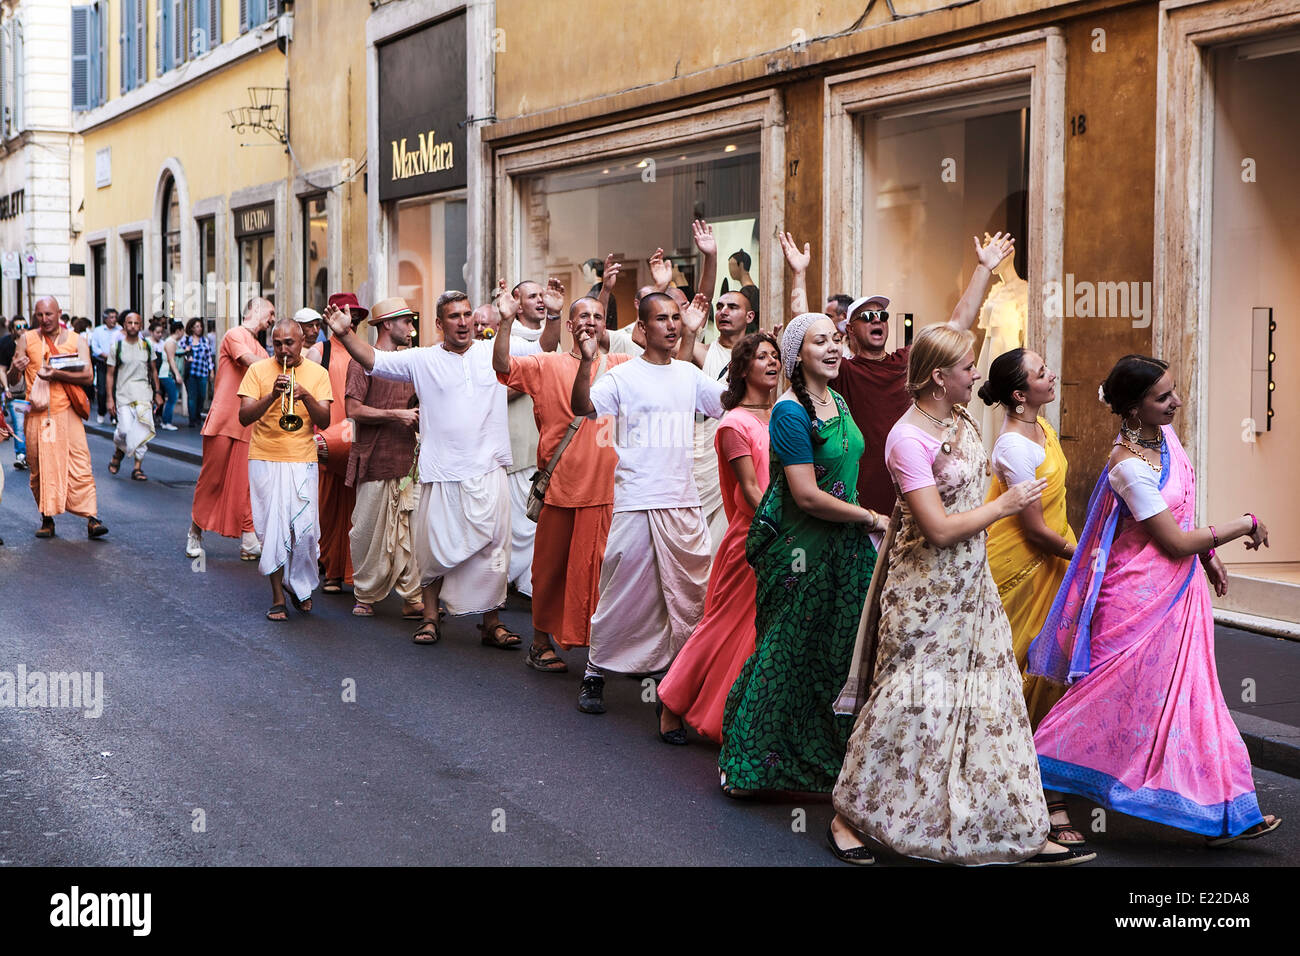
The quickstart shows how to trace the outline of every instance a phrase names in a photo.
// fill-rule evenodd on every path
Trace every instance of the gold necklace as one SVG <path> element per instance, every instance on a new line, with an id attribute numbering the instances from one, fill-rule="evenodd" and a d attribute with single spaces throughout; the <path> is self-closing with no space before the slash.
<path id="1" fill-rule="evenodd" d="M 1135 455 L 1156 473 L 1162 473 L 1162 462 L 1152 464 L 1142 453 L 1140 449 L 1130 442 L 1122 435 L 1117 443 Z"/>
<path id="2" fill-rule="evenodd" d="M 821 405 L 826 406 L 830 404 L 830 399 L 828 394 L 825 398 L 820 398 L 808 391 L 809 396 L 814 401 Z"/>

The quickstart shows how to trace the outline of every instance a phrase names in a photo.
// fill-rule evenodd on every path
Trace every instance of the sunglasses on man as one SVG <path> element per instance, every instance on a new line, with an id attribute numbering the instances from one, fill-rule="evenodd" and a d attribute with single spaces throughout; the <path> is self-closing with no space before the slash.
<path id="1" fill-rule="evenodd" d="M 886 323 L 889 315 L 888 311 L 882 310 L 866 310 L 855 313 L 854 318 L 861 319 L 870 323 Z"/>

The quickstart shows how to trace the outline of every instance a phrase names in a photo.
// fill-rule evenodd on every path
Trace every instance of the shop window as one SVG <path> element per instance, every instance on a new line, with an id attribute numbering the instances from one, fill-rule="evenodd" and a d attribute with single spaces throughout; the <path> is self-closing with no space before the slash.
<path id="1" fill-rule="evenodd" d="M 128 269 L 128 291 L 129 295 L 128 310 L 143 314 L 144 298 L 144 255 L 143 240 L 139 238 L 126 240 Z"/>
<path id="2" fill-rule="evenodd" d="M 760 244 L 760 135 L 753 133 L 692 145 L 613 157 L 598 162 L 519 178 L 518 238 L 521 273 L 513 281 L 559 276 L 570 291 L 586 294 L 593 285 L 582 264 L 612 252 L 624 264 L 615 295 L 618 326 L 636 321 L 632 303 L 636 290 L 649 282 L 647 259 L 661 246 L 674 265 L 674 282 L 689 295 L 694 295 L 702 263 L 692 239 L 692 220 L 705 219 L 712 224 L 720 258 L 714 288 L 701 291 L 713 301 L 722 291 L 749 288 L 757 314 L 760 258 L 769 251 Z"/>
<path id="3" fill-rule="evenodd" d="M 199 248 L 200 281 L 202 285 L 202 292 L 200 310 L 202 318 L 215 318 L 218 312 L 217 259 L 215 217 L 206 217 L 197 221 Z"/>
<path id="4" fill-rule="evenodd" d="M 98 319 L 108 307 L 107 289 L 106 246 L 102 243 L 90 246 L 91 264 L 91 274 L 92 316 Z"/>
<path id="5" fill-rule="evenodd" d="M 1205 150 L 1212 144 L 1211 201 L 1211 241 L 1208 249 L 1209 297 L 1201 355 L 1206 367 L 1204 398 L 1200 399 L 1207 442 L 1204 515 L 1238 514 L 1246 506 L 1268 518 L 1273 547 L 1250 553 L 1238 547 L 1230 559 L 1229 571 L 1248 570 L 1252 576 L 1300 583 L 1300 511 L 1293 506 L 1292 482 L 1300 459 L 1300 447 L 1293 439 L 1295 422 L 1300 418 L 1300 394 L 1287 380 L 1300 359 L 1296 330 L 1300 320 L 1300 285 L 1295 236 L 1300 233 L 1300 199 L 1291 174 L 1300 148 L 1300 130 L 1294 122 L 1294 100 L 1277 92 L 1300 88 L 1300 34 L 1267 37 L 1212 52 L 1213 127 L 1205 130 Z M 1197 404 L 1195 376 L 1174 366 L 1181 395 Z"/>
<path id="6" fill-rule="evenodd" d="M 428 320 L 422 324 L 421 344 L 430 344 L 434 331 L 434 304 L 438 296 L 447 289 L 467 290 L 467 205 L 463 198 L 439 198 L 397 203 L 392 246 L 397 255 L 391 257 L 389 289 L 406 300 L 412 309 Z"/>
<path id="7" fill-rule="evenodd" d="M 275 270 L 275 233 L 246 236 L 240 240 L 240 259 L 239 272 L 240 294 L 246 298 L 245 291 L 250 288 L 246 283 L 253 283 L 251 295 L 260 295 L 275 304 L 276 275 Z M 240 310 L 244 307 L 244 302 L 240 302 Z"/>
<path id="8" fill-rule="evenodd" d="M 1022 341 L 1028 309 L 1028 275 L 1029 89 L 1025 87 L 983 92 L 967 98 L 916 103 L 862 115 L 858 121 L 862 155 L 861 294 L 879 293 L 890 297 L 892 348 L 904 344 L 913 329 L 948 319 L 977 263 L 971 237 L 1009 231 L 1016 239 L 1015 270 Z M 912 326 L 904 326 L 904 316 L 911 316 Z"/>
<path id="9" fill-rule="evenodd" d="M 323 313 L 327 303 L 329 282 L 327 269 L 330 226 L 326 195 L 322 194 L 302 200 L 302 274 L 303 278 L 302 301 L 304 305 Z"/>
<path id="10" fill-rule="evenodd" d="M 174 178 L 168 176 L 164 187 L 160 235 L 161 247 L 161 279 L 163 284 L 165 300 L 179 299 L 182 291 L 180 218 L 179 199 Z M 164 301 L 159 306 L 165 310 L 168 306 L 168 301 Z"/>

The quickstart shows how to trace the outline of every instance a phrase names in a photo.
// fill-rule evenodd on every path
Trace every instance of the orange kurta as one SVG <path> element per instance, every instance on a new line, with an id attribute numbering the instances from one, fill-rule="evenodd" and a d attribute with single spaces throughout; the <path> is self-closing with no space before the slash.
<path id="1" fill-rule="evenodd" d="M 535 629 L 551 634 L 562 648 L 589 645 L 590 621 L 598 602 L 600 573 L 612 515 L 614 472 L 618 454 L 612 446 L 598 443 L 599 424 L 585 420 L 556 467 L 538 523 L 534 542 L 532 615 Z M 568 353 L 544 353 L 512 358 L 509 375 L 497 375 L 502 383 L 532 396 L 539 433 L 538 466 L 551 458 L 574 416 L 570 401 L 572 384 L 578 369 L 578 360 Z M 605 364 L 611 368 L 632 358 L 624 355 L 609 355 Z"/>
<path id="2" fill-rule="evenodd" d="M 66 512 L 88 517 L 97 514 L 97 494 L 92 473 L 91 459 L 82 422 L 71 406 L 66 389 L 80 387 L 51 381 L 49 407 L 46 412 L 30 412 L 26 419 L 25 432 L 31 489 L 41 515 L 51 516 Z M 22 341 L 30 362 L 24 374 L 29 397 L 38 371 L 45 363 L 47 354 L 77 354 L 80 340 L 76 333 L 62 329 L 52 343 L 37 330 L 30 330 Z"/>
<path id="3" fill-rule="evenodd" d="M 202 529 L 233 538 L 254 531 L 248 480 L 248 455 L 251 427 L 239 425 L 238 413 L 241 402 L 237 393 L 245 371 L 238 361 L 241 356 L 251 352 L 259 359 L 267 354 L 251 331 L 241 325 L 229 330 L 222 340 L 218 353 L 213 401 L 203 428 L 203 459 L 193 501 L 192 520 Z"/>
<path id="4" fill-rule="evenodd" d="M 351 518 L 355 505 L 355 490 L 346 484 L 346 473 L 352 442 L 351 424 L 347 417 L 345 396 L 348 366 L 351 359 L 345 348 L 332 340 L 324 344 L 328 347 L 327 369 L 334 399 L 330 407 L 330 425 L 316 433 L 326 442 L 327 458 L 319 469 L 318 509 L 321 533 L 320 544 L 325 579 L 342 579 L 349 584 L 354 583 L 350 544 Z"/>

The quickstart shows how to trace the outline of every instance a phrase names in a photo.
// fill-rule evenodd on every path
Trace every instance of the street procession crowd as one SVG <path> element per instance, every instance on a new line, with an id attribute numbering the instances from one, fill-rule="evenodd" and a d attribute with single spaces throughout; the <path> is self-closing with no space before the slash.
<path id="1" fill-rule="evenodd" d="M 1120 425 L 1108 460 L 1074 463 L 1100 473 L 1078 536 L 1066 520 L 1066 456 L 1043 409 L 1056 399 L 1057 376 L 1031 348 L 1014 347 L 978 370 L 971 329 L 1015 243 L 1003 233 L 974 240 L 978 265 L 949 320 L 922 328 L 912 343 L 888 352 L 888 297 L 836 295 L 811 312 L 805 282 L 811 248 L 779 237 L 793 279 L 789 318 L 773 331 L 756 331 L 756 288 L 687 297 L 660 249 L 624 330 L 606 323 L 621 264 L 607 256 L 590 293 L 568 300 L 560 280 L 499 282 L 493 300 L 476 308 L 464 292 L 446 290 L 436 299 L 436 345 L 414 346 L 418 317 L 400 297 L 363 306 L 352 293 L 333 294 L 323 315 L 308 309 L 284 319 L 266 298 L 253 298 L 214 352 L 215 383 L 184 553 L 202 556 L 205 533 L 234 538 L 270 583 L 270 622 L 312 612 L 314 591 L 352 591 L 354 616 L 371 619 L 394 593 L 419 645 L 439 643 L 445 615 L 476 615 L 483 645 L 509 650 L 525 644 L 499 617 L 510 586 L 531 599 L 532 629 L 524 663 L 539 673 L 566 673 L 562 650 L 588 650 L 576 705 L 586 715 L 604 713 L 604 680 L 617 674 L 655 681 L 659 739 L 686 745 L 688 727 L 719 745 L 719 787 L 733 799 L 778 792 L 831 793 L 834 811 L 825 839 L 839 861 L 873 863 L 867 840 L 905 856 L 956 864 L 1072 865 L 1096 857 L 1069 818 L 1064 794 L 1203 836 L 1212 847 L 1271 833 L 1282 821 L 1259 810 L 1248 754 L 1216 681 L 1210 589 L 1227 590 L 1219 549 L 1240 538 L 1250 550 L 1268 544 L 1267 527 L 1253 513 L 1195 526 L 1195 473 L 1171 425 L 1182 400 L 1168 363 L 1145 355 L 1120 356 L 1097 393 Z M 90 415 L 91 349 L 42 298 L 7 367 L 7 384 L 26 387 L 25 452 L 43 539 L 63 512 L 84 517 L 90 538 L 104 535 L 82 420 Z M 141 456 L 167 395 L 131 312 L 120 348 L 106 348 L 116 429 L 112 470 Z M 713 291 L 718 247 L 708 223 L 694 223 L 702 291 Z M 975 398 L 1004 414 L 990 455 L 972 409 Z"/>

